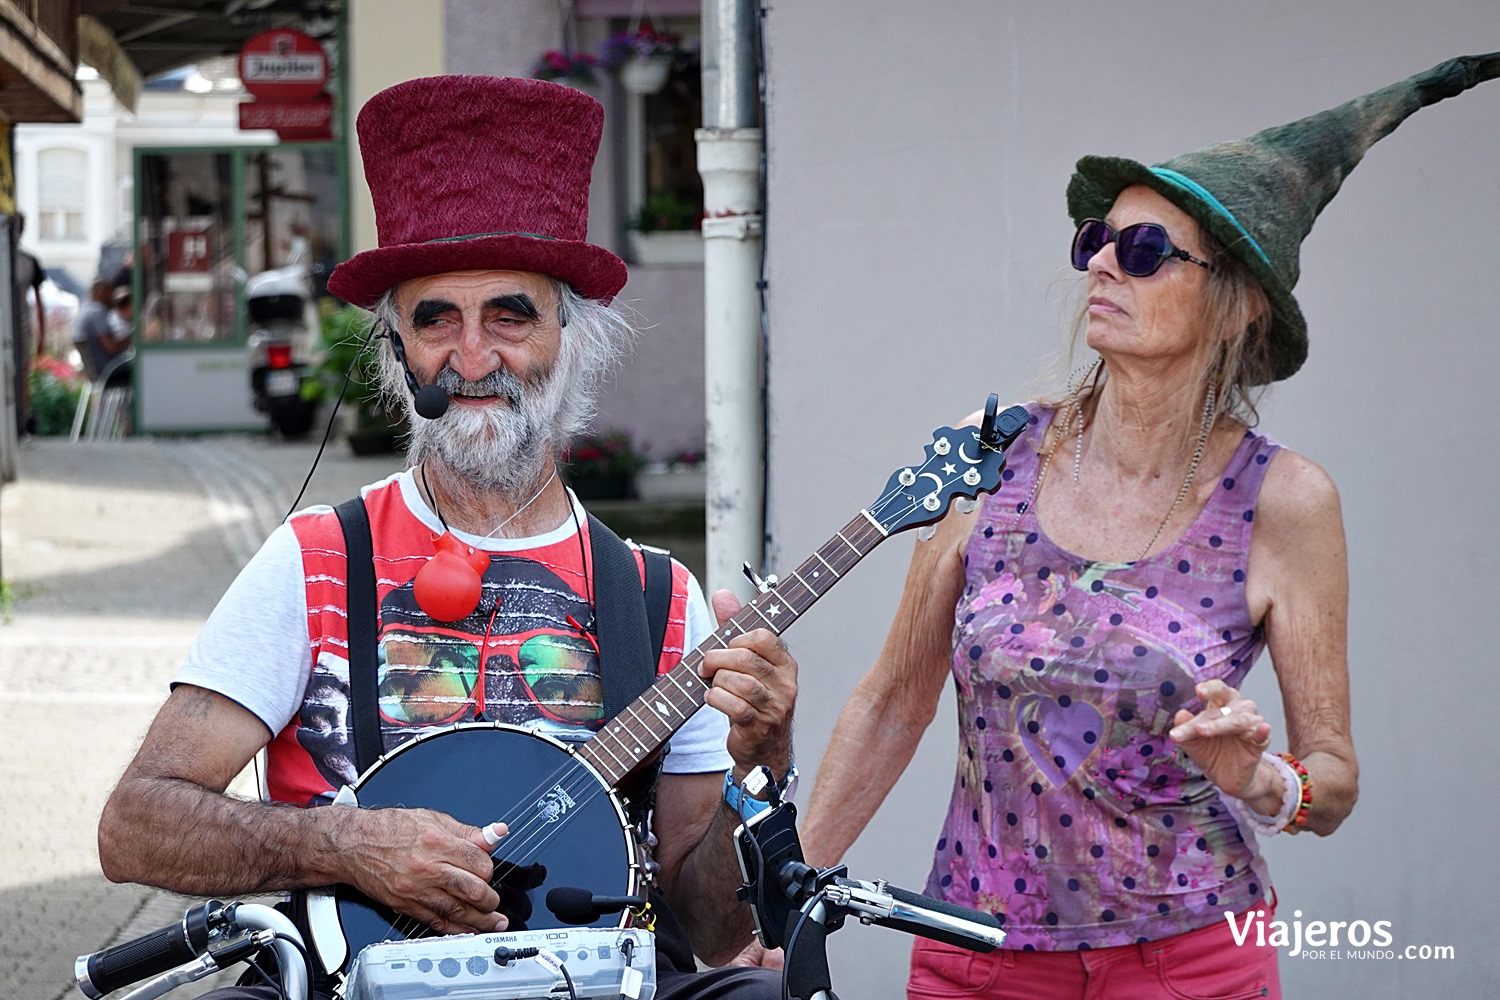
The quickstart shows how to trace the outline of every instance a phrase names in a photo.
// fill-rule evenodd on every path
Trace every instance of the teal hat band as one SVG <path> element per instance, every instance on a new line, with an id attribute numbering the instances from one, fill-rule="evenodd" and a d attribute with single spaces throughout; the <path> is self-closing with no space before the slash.
<path id="1" fill-rule="evenodd" d="M 1248 244 L 1268 267 L 1272 266 L 1270 260 L 1260 246 L 1239 221 L 1214 195 L 1191 178 L 1171 169 L 1153 166 L 1150 171 L 1157 176 L 1187 191 L 1208 205 L 1231 223 Z"/>

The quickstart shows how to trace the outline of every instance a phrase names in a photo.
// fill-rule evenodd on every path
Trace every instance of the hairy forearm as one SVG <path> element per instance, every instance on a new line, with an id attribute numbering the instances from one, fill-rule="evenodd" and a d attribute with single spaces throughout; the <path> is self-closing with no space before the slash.
<path id="1" fill-rule="evenodd" d="M 323 885 L 345 880 L 334 835 L 337 824 L 329 823 L 325 811 L 241 800 L 177 778 L 126 778 L 106 805 L 99 829 L 99 854 L 104 873 L 113 882 L 138 882 L 192 895 L 239 894 Z"/>
<path id="2" fill-rule="evenodd" d="M 695 954 L 711 965 L 722 965 L 744 948 L 753 938 L 753 920 L 750 907 L 739 901 L 735 893 L 742 880 L 732 837 L 741 820 L 726 806 L 720 805 L 697 847 L 686 856 L 671 883 L 665 890 L 669 903 L 687 930 Z"/>

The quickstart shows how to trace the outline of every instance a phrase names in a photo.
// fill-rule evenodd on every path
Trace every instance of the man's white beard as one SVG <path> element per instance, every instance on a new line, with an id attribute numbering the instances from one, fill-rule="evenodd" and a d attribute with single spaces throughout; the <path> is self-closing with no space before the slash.
<path id="1" fill-rule="evenodd" d="M 444 367 L 435 382 L 453 395 L 496 396 L 501 399 L 480 407 L 453 402 L 443 416 L 432 421 L 416 414 L 412 395 L 403 393 L 415 455 L 434 455 L 473 486 L 497 490 L 512 498 L 534 489 L 551 450 L 566 397 L 566 363 L 562 358 L 548 370 L 532 374 L 525 380 L 508 370 L 501 370 L 475 382 L 466 382 L 451 369 Z"/>

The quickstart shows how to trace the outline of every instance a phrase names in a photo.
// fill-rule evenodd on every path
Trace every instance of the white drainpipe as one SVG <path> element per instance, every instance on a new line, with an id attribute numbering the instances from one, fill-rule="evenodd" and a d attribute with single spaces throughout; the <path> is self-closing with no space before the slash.
<path id="1" fill-rule="evenodd" d="M 762 238 L 761 196 L 761 131 L 756 125 L 759 100 L 754 35 L 757 29 L 754 0 L 703 0 L 703 85 L 704 127 L 697 130 L 698 166 L 704 185 L 705 376 L 707 431 L 707 588 L 730 588 L 744 595 L 749 589 L 739 567 L 746 562 L 761 572 L 765 549 L 763 392 L 759 281 Z"/>

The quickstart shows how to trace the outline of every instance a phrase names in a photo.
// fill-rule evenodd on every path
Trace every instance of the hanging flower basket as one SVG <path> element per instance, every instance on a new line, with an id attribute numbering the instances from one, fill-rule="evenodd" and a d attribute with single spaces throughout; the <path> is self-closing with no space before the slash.
<path id="1" fill-rule="evenodd" d="M 557 83 L 577 89 L 585 89 L 597 82 L 596 72 L 597 58 L 590 53 L 576 53 L 559 50 L 551 50 L 544 53 L 532 71 L 533 77 Z"/>
<path id="2" fill-rule="evenodd" d="M 626 91 L 633 94 L 648 95 L 659 93 L 666 84 L 671 72 L 674 56 L 667 54 L 640 57 L 635 57 L 625 60 L 619 67 L 618 72 L 619 80 Z"/>
<path id="3" fill-rule="evenodd" d="M 690 54 L 682 46 L 681 36 L 657 31 L 648 23 L 609 38 L 602 45 L 598 61 L 598 66 L 616 72 L 623 87 L 629 93 L 646 95 L 660 92 L 666 86 L 675 65 Z"/>

